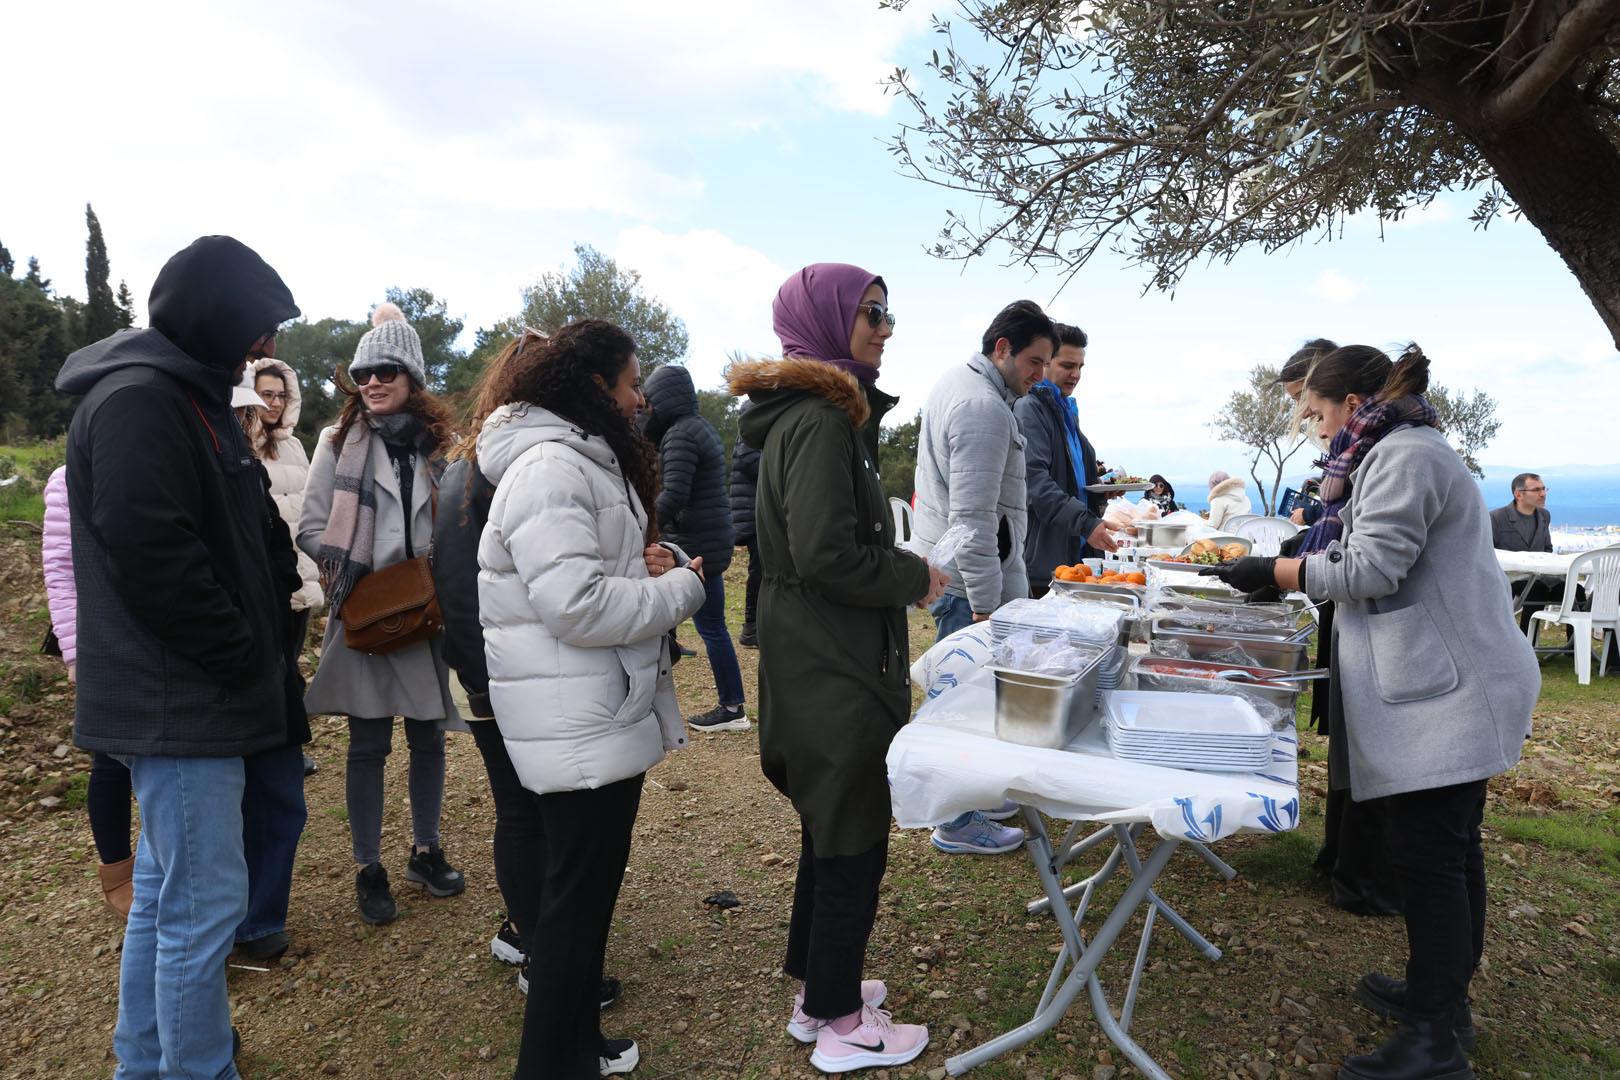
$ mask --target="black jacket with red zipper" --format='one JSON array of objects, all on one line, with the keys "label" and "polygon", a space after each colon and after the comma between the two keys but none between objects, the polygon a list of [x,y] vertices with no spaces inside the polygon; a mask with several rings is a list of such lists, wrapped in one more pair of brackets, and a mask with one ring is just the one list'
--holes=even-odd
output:
[{"label": "black jacket with red zipper", "polygon": [[85,395],[69,428],[67,469],[80,635],[74,742],[84,749],[149,756],[210,757],[244,756],[298,741],[289,696],[297,693],[282,646],[297,574],[291,541],[229,404],[236,369],[260,335],[299,313],[281,279],[254,252],[227,237],[205,237],[169,261],[160,274],[148,305],[154,329],[121,331],[68,357],[56,381],[58,391]]}]

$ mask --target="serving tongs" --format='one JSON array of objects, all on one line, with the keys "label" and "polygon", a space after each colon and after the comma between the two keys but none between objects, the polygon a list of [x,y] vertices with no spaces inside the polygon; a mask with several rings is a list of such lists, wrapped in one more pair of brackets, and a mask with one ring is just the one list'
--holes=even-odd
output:
[{"label": "serving tongs", "polygon": [[1254,683],[1274,683],[1307,681],[1328,678],[1330,668],[1314,668],[1285,674],[1257,676],[1248,671],[1240,669],[1222,670],[1213,674],[1214,678],[1237,682]]}]

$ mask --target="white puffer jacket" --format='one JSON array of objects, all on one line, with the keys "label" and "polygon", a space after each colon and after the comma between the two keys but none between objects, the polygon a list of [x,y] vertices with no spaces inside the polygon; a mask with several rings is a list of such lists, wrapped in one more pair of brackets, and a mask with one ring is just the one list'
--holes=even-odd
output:
[{"label": "white puffer jacket", "polygon": [[1212,528],[1219,530],[1224,529],[1231,518],[1252,512],[1252,504],[1246,492],[1246,483],[1242,477],[1229,477],[1210,490],[1209,502],[1210,506],[1208,524]]},{"label": "white puffer jacket", "polygon": [[494,714],[521,783],[535,793],[597,788],[642,773],[687,741],[667,656],[667,631],[693,614],[704,602],[704,587],[697,574],[682,568],[653,579],[643,559],[647,515],[604,439],[585,435],[554,412],[522,404],[495,410],[478,436],[478,466],[497,488],[479,548],[479,601]]},{"label": "white puffer jacket", "polygon": [[[262,358],[249,365],[250,382],[256,382],[259,372],[272,371],[283,377],[288,397],[278,425],[270,432],[277,452],[274,458],[261,454],[260,459],[270,477],[272,494],[281,515],[295,538],[298,534],[306,481],[311,466],[305,449],[293,433],[301,412],[301,393],[296,375],[288,364],[273,358]],[[292,596],[291,609],[296,612],[324,607],[324,599],[317,566],[309,556],[300,550],[298,554],[298,570],[304,585]],[[253,450],[259,455],[259,446]]]}]

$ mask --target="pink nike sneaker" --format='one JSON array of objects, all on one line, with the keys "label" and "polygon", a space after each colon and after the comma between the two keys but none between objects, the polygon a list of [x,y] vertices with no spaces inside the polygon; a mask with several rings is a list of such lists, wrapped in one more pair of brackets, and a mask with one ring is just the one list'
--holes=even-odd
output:
[{"label": "pink nike sneaker", "polygon": [[[795,994],[793,1015],[787,1026],[788,1033],[801,1043],[815,1043],[819,1031],[828,1021],[810,1017],[803,1010],[803,992]],[[862,1005],[874,1007],[881,1005],[886,998],[887,991],[886,984],[880,980],[864,980],[861,985]]]},{"label": "pink nike sneaker", "polygon": [[842,1035],[836,1033],[829,1022],[817,1032],[816,1045],[810,1060],[813,1066],[827,1073],[840,1073],[862,1068],[898,1065],[912,1061],[927,1047],[929,1039],[926,1025],[894,1024],[888,1012],[864,1005],[861,1012],[861,1023],[849,1033]]}]

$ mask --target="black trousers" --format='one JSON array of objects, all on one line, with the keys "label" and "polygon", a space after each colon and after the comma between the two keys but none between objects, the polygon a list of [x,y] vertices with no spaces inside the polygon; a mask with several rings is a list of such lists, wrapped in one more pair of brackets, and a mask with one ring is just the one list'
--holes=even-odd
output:
[{"label": "black trousers", "polygon": [[[496,818],[492,853],[497,884],[507,911],[507,917],[520,936],[527,935],[534,926],[538,915],[546,852],[545,834],[536,797],[523,787],[514,769],[496,720],[474,720],[469,725],[486,767]],[[524,936],[524,948],[528,949],[528,938]]]},{"label": "black trousers", "polygon": [[535,923],[520,930],[530,954],[529,989],[515,1080],[595,1080],[600,1076],[599,1058],[606,1045],[600,1030],[600,988],[606,944],[627,861],[644,778],[644,773],[595,789],[530,795],[538,809],[545,849]]},{"label": "black trousers", "polygon": [[816,857],[808,826],[801,821],[801,852],[783,970],[790,977],[805,983],[804,1011],[814,1019],[831,1020],[856,1012],[862,1005],[860,988],[868,941],[875,921],[881,883],[886,867],[888,834],[877,845],[857,856]]},{"label": "black trousers", "polygon": [[1441,1016],[1465,997],[1472,972],[1483,954],[1486,910],[1486,890],[1480,830],[1487,784],[1483,780],[1387,797],[1385,849],[1403,887],[1405,919],[1409,944],[1407,1009],[1416,1016]]},{"label": "black trousers", "polygon": [[745,598],[744,625],[752,626],[756,624],[759,595],[763,577],[763,562],[760,556],[757,539],[747,541],[745,546],[749,557],[749,562],[745,586]]}]

